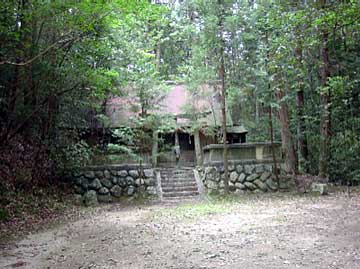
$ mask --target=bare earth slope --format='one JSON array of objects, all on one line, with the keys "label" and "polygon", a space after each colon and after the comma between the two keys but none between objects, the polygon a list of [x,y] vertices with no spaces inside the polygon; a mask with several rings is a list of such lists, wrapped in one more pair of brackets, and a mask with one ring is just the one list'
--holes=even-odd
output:
[{"label": "bare earth slope", "polygon": [[0,251],[0,268],[178,268],[353,268],[360,268],[360,194],[349,198],[339,193],[323,197],[281,195],[276,197],[270,196],[257,197],[253,196],[229,202],[198,203],[191,205],[157,205],[125,208],[115,207],[100,214],[41,233],[31,235],[15,244],[3,247]]}]

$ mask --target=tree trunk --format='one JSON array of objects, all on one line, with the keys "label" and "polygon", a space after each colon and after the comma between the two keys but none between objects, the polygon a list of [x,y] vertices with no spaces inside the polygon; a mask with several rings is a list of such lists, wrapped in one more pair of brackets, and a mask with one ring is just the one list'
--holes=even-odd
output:
[{"label": "tree trunk", "polygon": [[300,89],[297,93],[297,97],[296,101],[297,107],[297,112],[298,120],[297,124],[298,146],[299,170],[304,172],[307,173],[308,171],[308,149],[306,135],[306,130],[304,118],[304,93],[303,89]]},{"label": "tree trunk", "polygon": [[[331,113],[330,109],[331,97],[330,92],[326,90],[322,90],[320,93],[320,100],[322,109],[321,113],[320,124],[320,141],[319,164],[319,177],[328,177],[328,166],[330,158],[330,133],[331,125],[330,127]],[[322,29],[321,32],[322,45],[320,53],[321,61],[320,77],[320,81],[321,87],[325,87],[327,85],[328,79],[330,76],[330,69],[329,50],[328,43],[329,35],[327,29]],[[326,6],[326,0],[319,0],[320,9],[324,9]]]},{"label": "tree trunk", "polygon": [[220,15],[219,26],[221,46],[219,51],[220,57],[219,75],[221,83],[221,104],[222,124],[223,146],[223,153],[224,175],[224,190],[225,194],[229,194],[229,182],[228,159],[227,136],[227,130],[226,125],[227,121],[226,114],[226,99],[225,76],[225,71],[224,52],[225,42],[223,38],[224,26],[224,9],[222,0],[218,0],[218,4],[220,9]]},{"label": "tree trunk", "polygon": [[[306,135],[306,130],[304,116],[304,84],[303,80],[305,79],[303,76],[299,75],[297,77],[297,82],[298,86],[296,98],[297,125],[297,133],[298,141],[297,139],[298,151],[298,166],[300,171],[307,173],[308,171],[308,151]],[[297,60],[297,64],[298,74],[301,74],[301,69],[303,68],[302,61],[302,50],[300,46],[295,49],[295,57]]]},{"label": "tree trunk", "polygon": [[[330,92],[326,91],[321,91],[320,96],[321,105],[322,109],[320,123],[320,142],[319,165],[319,177],[328,177],[328,165],[330,157],[330,124],[331,114],[330,107],[331,97]],[[321,59],[322,63],[321,72],[321,80],[320,78],[321,86],[324,87],[327,85],[327,81],[330,75],[330,67],[328,43],[328,35],[325,31],[322,35],[323,41],[323,46],[321,50]]]},{"label": "tree trunk", "polygon": [[155,167],[157,166],[158,147],[158,132],[157,130],[153,130],[152,139],[152,166]]},{"label": "tree trunk", "polygon": [[279,173],[276,156],[274,143],[273,128],[272,112],[272,108],[270,106],[269,111],[269,119],[270,135],[270,139],[272,155],[274,166],[274,170],[275,178],[277,183],[278,189],[280,186]]},{"label": "tree trunk", "polygon": [[285,95],[284,91],[280,89],[276,89],[275,96],[277,101],[280,106],[280,109],[278,113],[281,128],[282,146],[283,150],[285,154],[285,158],[286,172],[296,174],[297,172],[297,160],[293,142],[292,135],[290,131],[289,124],[289,111],[286,102],[282,100]]},{"label": "tree trunk", "polygon": [[195,129],[194,136],[195,152],[197,165],[202,165],[203,161],[203,157],[202,153],[200,137],[200,131],[198,128],[196,131]]},{"label": "tree trunk", "polygon": [[258,125],[260,118],[260,106],[259,101],[256,95],[256,92],[255,95],[255,99],[254,97],[255,101],[255,121]]}]

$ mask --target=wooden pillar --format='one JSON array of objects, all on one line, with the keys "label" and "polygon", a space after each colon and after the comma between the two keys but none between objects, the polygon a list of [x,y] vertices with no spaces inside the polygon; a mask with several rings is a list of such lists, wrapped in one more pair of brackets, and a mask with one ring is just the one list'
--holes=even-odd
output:
[{"label": "wooden pillar", "polygon": [[158,132],[157,130],[153,130],[152,139],[152,166],[155,167],[157,166],[158,148]]},{"label": "wooden pillar", "polygon": [[175,147],[178,146],[179,146],[179,135],[177,129],[175,132]]},{"label": "wooden pillar", "polygon": [[179,134],[177,129],[175,132],[175,140],[174,153],[176,164],[177,168],[178,167],[180,159],[180,151]]},{"label": "wooden pillar", "polygon": [[200,130],[198,129],[196,130],[195,130],[194,134],[195,152],[197,165],[202,165],[203,163],[203,158],[201,145],[200,136]]}]

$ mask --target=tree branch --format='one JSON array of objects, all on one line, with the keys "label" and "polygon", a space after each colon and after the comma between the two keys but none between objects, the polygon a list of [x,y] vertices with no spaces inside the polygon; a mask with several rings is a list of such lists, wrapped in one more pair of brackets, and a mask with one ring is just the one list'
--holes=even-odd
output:
[{"label": "tree branch", "polygon": [[7,65],[20,66],[25,66],[33,62],[42,56],[46,54],[51,50],[57,46],[57,45],[62,44],[78,39],[80,37],[72,37],[70,38],[59,40],[55,42],[37,55],[30,59],[24,62],[16,63],[18,62],[4,61],[0,61],[0,65],[9,64]]}]

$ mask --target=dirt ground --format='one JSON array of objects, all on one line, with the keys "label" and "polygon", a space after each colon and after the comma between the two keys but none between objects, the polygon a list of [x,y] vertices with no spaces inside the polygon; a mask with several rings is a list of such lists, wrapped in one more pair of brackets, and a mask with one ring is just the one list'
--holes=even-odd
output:
[{"label": "dirt ground", "polygon": [[356,194],[349,198],[342,191],[321,197],[283,194],[260,196],[246,196],[238,199],[198,202],[189,204],[167,205],[160,204],[141,206],[109,206],[101,213],[39,233],[30,235],[25,239],[3,246],[0,251],[0,268],[221,268],[360,268],[360,194]]}]

